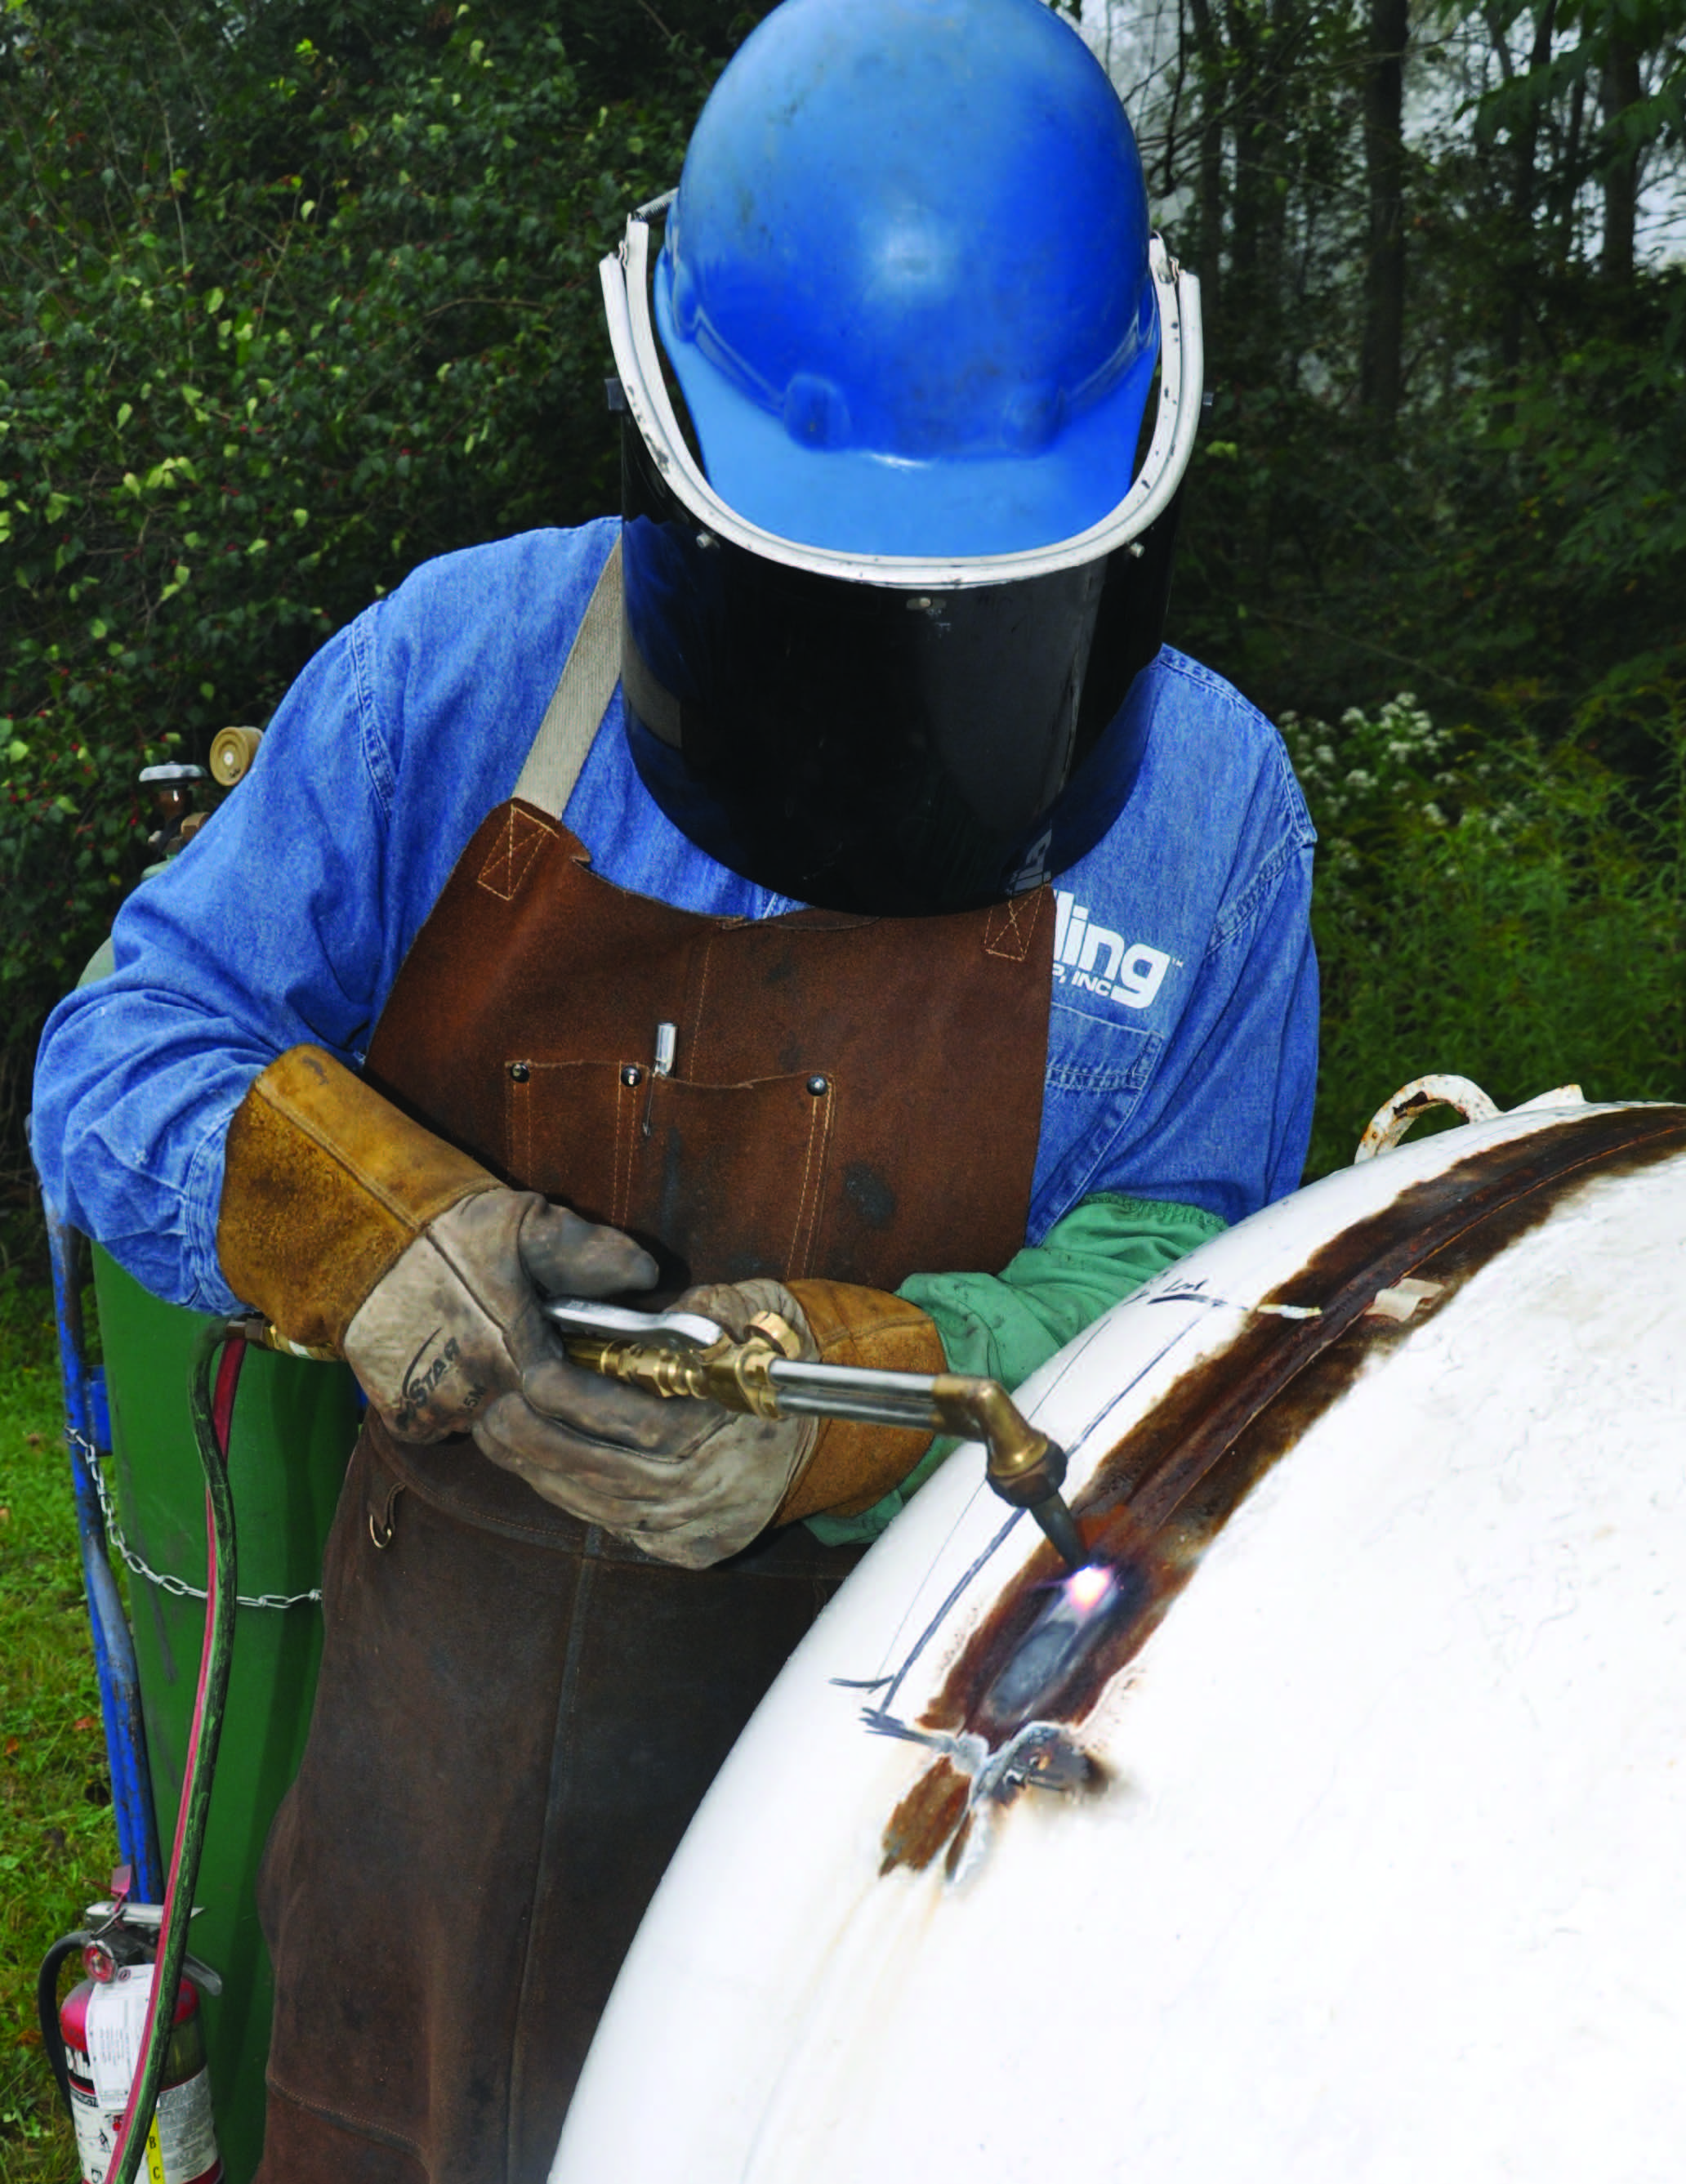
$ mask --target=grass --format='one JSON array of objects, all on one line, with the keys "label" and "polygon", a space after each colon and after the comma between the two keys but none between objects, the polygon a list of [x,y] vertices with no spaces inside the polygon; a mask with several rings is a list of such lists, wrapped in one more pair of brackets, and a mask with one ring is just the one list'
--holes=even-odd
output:
[{"label": "grass", "polygon": [[50,1291],[9,1267],[0,1272],[0,2184],[66,2184],[78,2174],[74,2140],[41,2044],[34,2002],[36,1968],[53,1938],[81,1924],[85,1905],[106,1892],[117,1850],[67,1463]]}]

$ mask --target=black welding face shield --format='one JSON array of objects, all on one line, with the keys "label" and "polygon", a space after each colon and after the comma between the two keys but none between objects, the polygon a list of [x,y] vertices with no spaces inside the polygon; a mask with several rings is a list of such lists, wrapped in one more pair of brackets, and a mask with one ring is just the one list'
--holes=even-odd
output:
[{"label": "black welding face shield", "polygon": [[648,308],[652,218],[659,205],[634,214],[620,253],[604,265],[604,291],[623,395],[623,694],[630,745],[644,785],[687,838],[732,871],[799,901],[865,915],[922,915],[980,906],[1042,883],[1081,858],[1110,826],[1129,795],[1139,760],[1138,738],[1120,709],[1132,679],[1160,649],[1181,486],[1199,420],[1200,382],[1198,287],[1153,240],[1151,260],[1162,334],[1157,414],[1127,497],[1101,521],[1056,545],[977,557],[920,560],[804,546],[758,528],[729,507],[712,488],[682,421]]}]

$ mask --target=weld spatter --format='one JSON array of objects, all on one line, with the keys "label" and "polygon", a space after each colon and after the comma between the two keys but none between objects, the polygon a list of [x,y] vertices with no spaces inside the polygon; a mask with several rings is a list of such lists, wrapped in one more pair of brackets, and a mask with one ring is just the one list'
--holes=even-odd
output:
[{"label": "weld spatter", "polygon": [[923,1869],[944,1852],[944,1871],[950,1880],[961,1881],[978,1868],[989,1846],[992,1816],[1029,1789],[1060,1796],[1094,1795],[1110,1780],[1108,1769],[1060,1724],[1039,1719],[1024,1724],[997,1747],[973,1731],[955,1736],[922,1729],[870,1708],[862,1717],[872,1731],[921,1744],[940,1756],[900,1802],[884,1834],[881,1876],[899,1864]]}]

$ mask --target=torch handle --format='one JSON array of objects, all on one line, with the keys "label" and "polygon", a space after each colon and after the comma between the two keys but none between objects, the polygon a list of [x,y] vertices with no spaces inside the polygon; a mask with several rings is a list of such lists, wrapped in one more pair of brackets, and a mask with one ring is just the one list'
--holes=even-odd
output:
[{"label": "torch handle", "polygon": [[730,1409],[768,1418],[811,1415],[944,1433],[982,1442],[988,1452],[987,1477],[992,1489],[1011,1506],[1027,1509],[1063,1557],[1075,1568],[1084,1559],[1081,1535],[1060,1491],[1067,1466],[1065,1451],[1028,1422],[999,1382],[977,1376],[911,1373],[810,1362],[793,1356],[798,1340],[784,1322],[765,1313],[741,1343],[723,1334],[707,1348],[678,1347],[660,1334],[651,1340],[565,1331],[564,1346],[571,1362],[659,1397],[712,1400]]}]

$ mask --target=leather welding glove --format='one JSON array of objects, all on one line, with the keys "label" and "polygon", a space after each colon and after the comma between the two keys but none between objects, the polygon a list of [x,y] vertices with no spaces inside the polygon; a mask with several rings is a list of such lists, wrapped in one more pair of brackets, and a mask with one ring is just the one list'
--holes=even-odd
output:
[{"label": "leather welding glove", "polygon": [[[690,1401],[666,1401],[567,1365],[537,1291],[604,1296],[649,1286],[657,1269],[632,1239],[502,1184],[476,1162],[415,1123],[321,1049],[300,1045],[276,1059],[252,1085],[229,1127],[217,1245],[229,1285],[296,1345],[346,1355],[389,1428],[402,1438],[426,1440],[471,1430],[482,1453],[521,1475],[546,1499],[673,1561],[698,1568],[743,1547],[769,1522],[865,1509],[908,1474],[928,1446],[928,1434],[832,1420],[758,1420]],[[945,1369],[940,1336],[919,1308],[884,1292],[817,1280],[790,1285],[757,1282],[691,1292],[685,1300],[741,1337],[754,1312],[777,1309],[802,1338],[804,1354],[834,1362],[936,1373]]]},{"label": "leather welding glove", "polygon": [[[528,1370],[520,1392],[496,1399],[473,1428],[476,1446],[554,1504],[633,1542],[658,1559],[702,1568],[746,1547],[768,1524],[826,1510],[845,1514],[869,1506],[909,1473],[929,1444],[929,1434],[804,1417],[765,1419],[729,1411],[710,1401],[654,1396],[565,1362],[546,1362]],[[909,1302],[882,1292],[840,1284],[753,1279],[735,1285],[704,1285],[685,1293],[677,1306],[707,1316],[741,1341],[755,1315],[773,1311],[796,1332],[802,1357],[928,1373],[945,1370],[940,1339],[930,1318]]]},{"label": "leather welding glove", "polygon": [[656,1278],[655,1262],[629,1237],[500,1184],[486,1168],[408,1117],[322,1050],[301,1045],[278,1057],[253,1084],[229,1127],[218,1250],[229,1284],[297,1345],[343,1352],[387,1427],[400,1438],[427,1441],[468,1431],[490,1401],[520,1387],[528,1369],[560,1357],[560,1343],[540,1308],[542,1291],[599,1296],[648,1287]]},{"label": "leather welding glove", "polygon": [[656,1263],[629,1238],[609,1228],[594,1226],[536,1195],[496,1187],[461,1200],[432,1221],[381,1279],[345,1329],[342,1353],[392,1432],[400,1439],[429,1441],[476,1430],[486,1406],[499,1400],[520,1403],[524,1378],[559,1357],[559,1339],[542,1311],[542,1293],[598,1296],[651,1285]]}]

